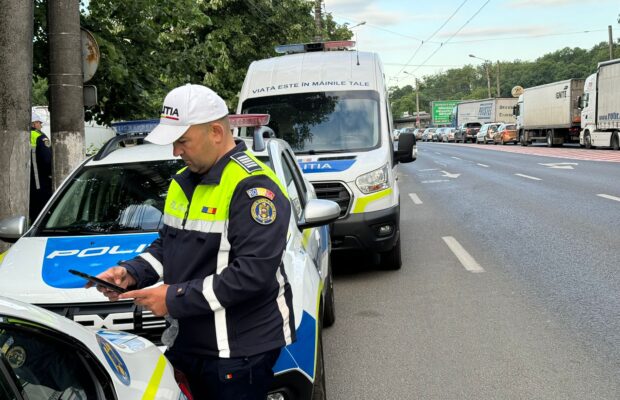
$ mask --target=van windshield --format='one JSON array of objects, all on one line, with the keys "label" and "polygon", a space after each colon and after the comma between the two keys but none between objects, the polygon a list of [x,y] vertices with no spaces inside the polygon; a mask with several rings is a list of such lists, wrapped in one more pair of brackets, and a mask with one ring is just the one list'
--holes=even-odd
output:
[{"label": "van windshield", "polygon": [[[360,151],[372,149],[380,146],[379,93],[372,91],[344,91],[336,92],[301,93],[248,99],[243,103],[242,113],[266,113],[271,115],[269,126],[274,130],[277,137],[287,141],[296,154],[309,154]],[[240,136],[252,135],[250,130],[240,129]]]}]

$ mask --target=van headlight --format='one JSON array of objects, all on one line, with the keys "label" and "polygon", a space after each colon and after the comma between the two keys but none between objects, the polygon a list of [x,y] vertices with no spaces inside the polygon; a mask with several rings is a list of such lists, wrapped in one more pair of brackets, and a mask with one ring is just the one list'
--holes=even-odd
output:
[{"label": "van headlight", "polygon": [[389,176],[388,163],[381,168],[370,172],[360,176],[356,180],[356,184],[362,193],[367,194],[373,193],[379,191],[389,188]]}]

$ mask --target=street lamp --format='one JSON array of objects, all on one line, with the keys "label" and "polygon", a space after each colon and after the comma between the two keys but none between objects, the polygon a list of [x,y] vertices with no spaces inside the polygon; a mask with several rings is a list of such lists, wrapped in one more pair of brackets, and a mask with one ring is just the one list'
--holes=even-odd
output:
[{"label": "street lamp", "polygon": [[479,59],[484,61],[485,62],[484,66],[486,71],[487,79],[488,96],[490,99],[491,95],[490,74],[489,68],[492,63],[491,61],[483,58],[478,57],[472,54],[469,54],[469,57]]},{"label": "street lamp", "polygon": [[[350,30],[359,26],[365,25],[366,23],[366,21],[362,21],[362,22],[356,24],[350,27],[346,27]],[[348,25],[350,23],[344,23],[344,25]]]},{"label": "street lamp", "polygon": [[415,81],[416,97],[416,128],[420,128],[420,120],[419,101],[418,81],[415,75],[414,75],[406,71],[402,72],[408,75],[413,76],[414,76]]}]

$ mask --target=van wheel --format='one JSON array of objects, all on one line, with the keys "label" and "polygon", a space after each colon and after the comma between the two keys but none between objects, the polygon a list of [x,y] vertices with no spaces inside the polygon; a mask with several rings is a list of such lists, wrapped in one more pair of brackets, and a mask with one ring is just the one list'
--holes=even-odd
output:
[{"label": "van wheel", "polygon": [[399,238],[395,245],[391,250],[387,252],[381,253],[381,262],[380,267],[384,270],[396,270],[400,269],[402,265],[401,250],[401,242]]},{"label": "van wheel", "polygon": [[585,147],[586,149],[590,149],[594,147],[593,145],[592,147],[591,137],[589,132],[586,132],[585,135],[584,139],[585,143]]},{"label": "van wheel", "polygon": [[326,394],[325,373],[323,352],[322,339],[322,332],[320,328],[318,332],[317,354],[317,358],[316,367],[313,386],[312,393],[312,400],[326,400]]},{"label": "van wheel", "polygon": [[329,327],[333,325],[335,321],[335,300],[334,293],[332,271],[331,258],[330,256],[328,263],[329,271],[325,283],[326,288],[323,312],[322,327],[324,328]]},{"label": "van wheel", "polygon": [[620,148],[620,143],[618,135],[618,132],[617,132],[612,133],[612,134],[610,146],[612,149],[613,150],[619,150]]}]

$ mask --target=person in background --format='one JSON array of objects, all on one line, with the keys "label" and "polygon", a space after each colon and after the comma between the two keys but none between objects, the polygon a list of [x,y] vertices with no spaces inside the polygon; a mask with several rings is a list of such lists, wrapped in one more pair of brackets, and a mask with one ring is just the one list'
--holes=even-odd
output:
[{"label": "person in background", "polygon": [[36,113],[32,111],[30,142],[31,152],[30,185],[29,217],[32,224],[49,199],[52,194],[52,158],[51,143],[48,137],[41,131],[42,125],[42,118]]}]

